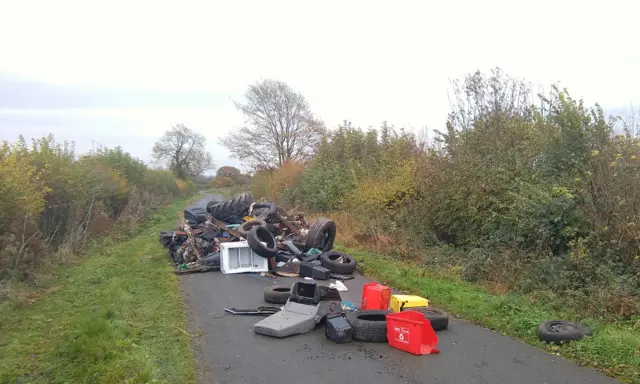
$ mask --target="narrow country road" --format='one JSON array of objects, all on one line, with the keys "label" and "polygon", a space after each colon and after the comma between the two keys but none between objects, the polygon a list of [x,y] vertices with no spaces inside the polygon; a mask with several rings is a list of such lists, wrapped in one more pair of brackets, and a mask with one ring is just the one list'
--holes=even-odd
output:
[{"label": "narrow country road", "polygon": [[[199,334],[194,340],[193,348],[198,368],[198,382],[227,384],[244,383],[312,383],[353,384],[359,382],[374,384],[402,383],[497,384],[612,384],[617,382],[600,373],[547,353],[537,348],[475,325],[452,319],[448,329],[438,332],[440,355],[415,356],[392,348],[386,344],[354,342],[340,345],[325,338],[323,326],[310,333],[278,339],[252,333],[252,326],[263,318],[256,316],[234,316],[224,312],[224,307],[253,308],[263,305],[263,288],[275,284],[291,284],[296,279],[284,278],[272,279],[253,274],[224,275],[219,272],[179,276],[187,308],[189,332]],[[350,290],[340,293],[343,300],[359,304],[363,285],[371,281],[361,276],[344,283]],[[203,203],[220,196],[206,195],[199,202]]]}]

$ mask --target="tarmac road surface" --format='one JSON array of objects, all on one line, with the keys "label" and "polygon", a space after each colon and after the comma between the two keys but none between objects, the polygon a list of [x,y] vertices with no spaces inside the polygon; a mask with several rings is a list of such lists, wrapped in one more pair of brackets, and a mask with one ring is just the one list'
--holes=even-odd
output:
[{"label": "tarmac road surface", "polygon": [[[275,284],[292,284],[296,279],[280,277],[276,280],[256,274],[223,275],[221,271],[179,276],[187,310],[189,333],[200,334],[193,339],[193,347],[198,369],[198,382],[210,384],[280,383],[385,384],[392,383],[469,384],[612,384],[617,382],[597,372],[508,337],[460,320],[450,319],[449,329],[438,332],[440,354],[417,356],[395,349],[384,343],[366,343],[354,341],[346,344],[336,344],[324,336],[324,327],[319,326],[311,333],[279,339],[252,333],[253,325],[265,317],[259,316],[236,316],[225,313],[224,308],[255,308],[266,304],[263,300],[263,288]],[[371,280],[357,275],[355,279],[344,282],[349,290],[341,293],[342,299],[359,305],[363,285]],[[199,202],[204,204],[211,199],[222,196],[205,195]]]}]

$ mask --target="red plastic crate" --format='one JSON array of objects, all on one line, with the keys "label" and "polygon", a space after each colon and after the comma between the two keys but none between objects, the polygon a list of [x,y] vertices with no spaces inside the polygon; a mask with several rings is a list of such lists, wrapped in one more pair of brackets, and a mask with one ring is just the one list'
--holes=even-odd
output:
[{"label": "red plastic crate", "polygon": [[438,342],[438,338],[429,321],[422,313],[415,311],[403,311],[405,312],[392,313],[386,315],[387,331],[387,337],[389,345],[393,347],[416,355],[433,354],[441,352],[436,347]]},{"label": "red plastic crate", "polygon": [[389,307],[389,302],[391,294],[391,289],[388,287],[378,283],[372,283],[364,284],[361,303],[360,308],[362,310],[387,310]]}]

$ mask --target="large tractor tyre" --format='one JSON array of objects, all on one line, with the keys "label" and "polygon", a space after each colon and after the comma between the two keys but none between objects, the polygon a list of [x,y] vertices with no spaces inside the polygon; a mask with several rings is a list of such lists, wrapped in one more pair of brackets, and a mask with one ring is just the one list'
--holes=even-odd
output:
[{"label": "large tractor tyre", "polygon": [[230,224],[242,224],[242,219],[248,212],[249,208],[253,202],[252,194],[246,193],[239,194],[230,199],[226,200],[211,207],[211,214],[215,219],[223,221]]},{"label": "large tractor tyre", "polygon": [[220,203],[220,202],[214,199],[214,200],[209,201],[206,205],[206,212],[210,214],[211,213],[211,209],[216,205]]}]

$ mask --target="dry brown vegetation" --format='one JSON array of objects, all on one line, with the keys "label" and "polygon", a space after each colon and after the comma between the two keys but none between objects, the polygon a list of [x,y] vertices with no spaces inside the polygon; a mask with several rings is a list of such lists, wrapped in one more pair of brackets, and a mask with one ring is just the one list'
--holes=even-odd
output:
[{"label": "dry brown vegetation", "polygon": [[548,95],[534,95],[523,81],[511,78],[496,70],[490,75],[472,74],[461,83],[454,83],[455,102],[444,131],[431,143],[385,123],[381,128],[365,130],[353,127],[347,122],[325,136],[314,158],[306,164],[289,163],[277,170],[258,173],[253,178],[253,193],[287,206],[300,206],[311,212],[327,212],[338,222],[340,242],[350,246],[359,246],[416,260],[430,268],[456,272],[465,280],[482,284],[498,292],[514,291],[533,296],[562,308],[572,308],[580,313],[611,318],[632,319],[640,315],[640,261],[638,253],[640,234],[640,142],[633,134],[633,122],[607,118],[599,106],[587,107],[563,90],[554,87]]},{"label": "dry brown vegetation", "polygon": [[73,146],[68,143],[56,143],[52,135],[34,141],[29,145],[21,138],[15,143],[3,142],[0,146],[0,249],[0,280],[25,280],[37,283],[38,274],[51,265],[64,262],[81,252],[92,238],[115,226],[124,229],[148,217],[153,210],[178,196],[193,192],[194,183],[176,179],[171,172],[153,170],[120,149],[100,149],[81,156],[76,156]]}]

